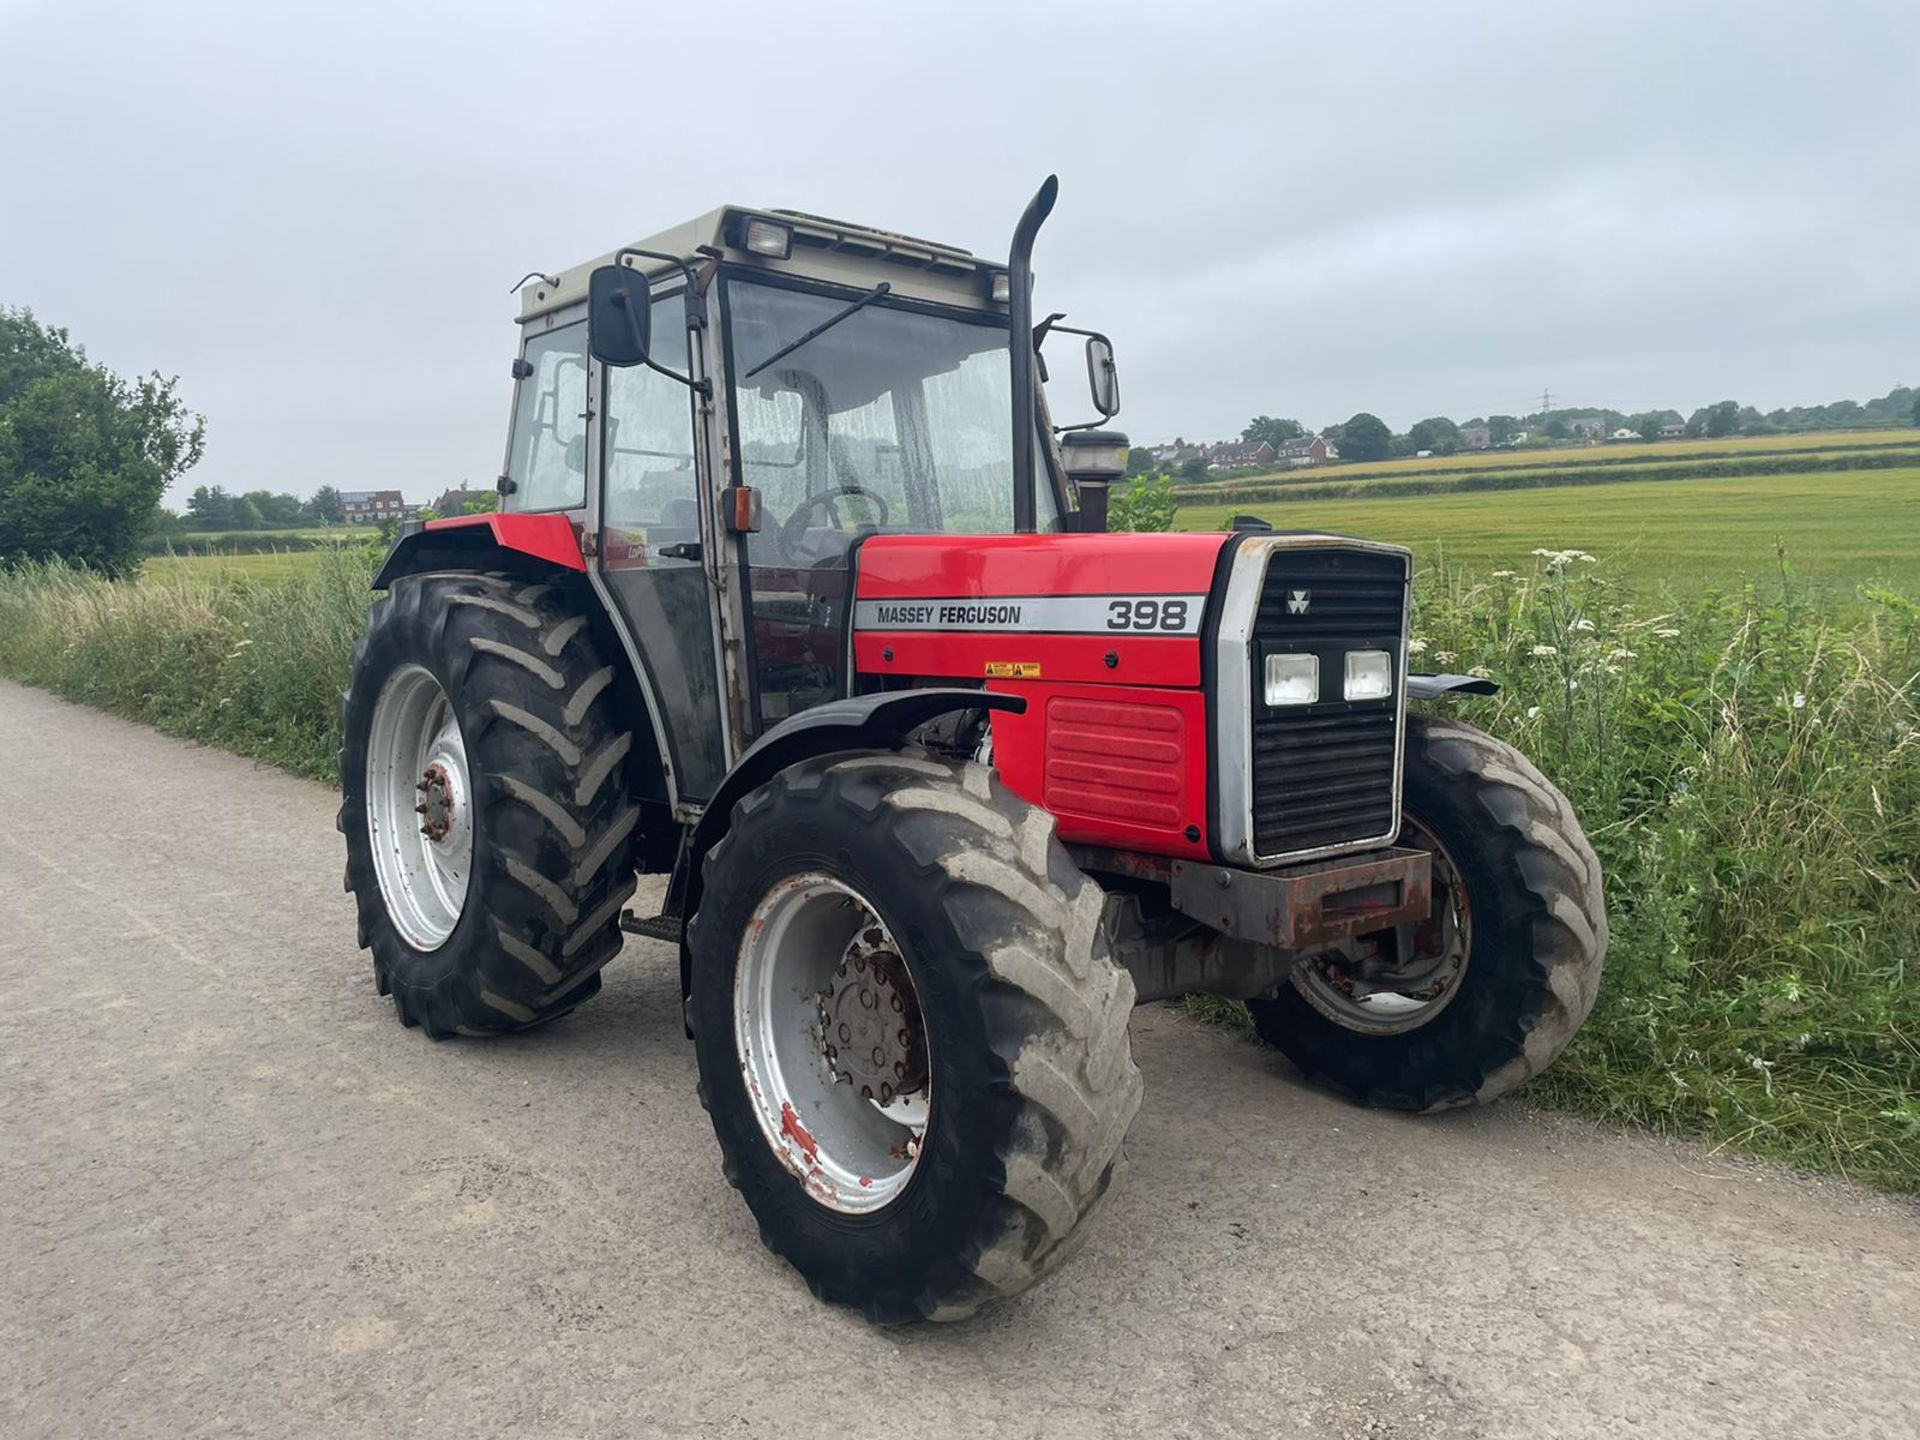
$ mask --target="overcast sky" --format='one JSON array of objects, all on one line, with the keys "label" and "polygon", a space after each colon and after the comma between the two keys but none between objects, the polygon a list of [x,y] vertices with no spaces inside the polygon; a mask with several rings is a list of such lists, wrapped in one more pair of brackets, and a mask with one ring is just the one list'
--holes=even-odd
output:
[{"label": "overcast sky", "polygon": [[1399,429],[1423,415],[1525,411],[1550,386],[1557,404],[1690,408],[1728,395],[1763,407],[1869,396],[1920,379],[1920,4],[1886,3],[1391,5],[1080,5],[520,4],[110,4],[0,0],[0,304],[27,304],[117,370],[178,372],[185,398],[208,417],[207,457],[187,481],[237,489],[399,486],[414,501],[496,473],[505,432],[516,278],[586,259],[724,202],[797,207],[1003,254],[1018,209],[1049,170],[1061,175],[1061,201],[1037,249],[1038,303],[1114,336],[1134,439],[1229,438],[1257,411],[1322,425],[1370,408]]}]

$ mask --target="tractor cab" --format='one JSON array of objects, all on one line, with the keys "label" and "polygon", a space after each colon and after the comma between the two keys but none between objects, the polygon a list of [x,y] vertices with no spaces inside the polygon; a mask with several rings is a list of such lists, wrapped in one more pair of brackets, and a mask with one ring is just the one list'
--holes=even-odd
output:
[{"label": "tractor cab", "polygon": [[[534,275],[521,287],[522,340],[500,509],[517,514],[561,513],[579,528],[595,580],[642,673],[668,754],[664,778],[676,809],[698,808],[753,739],[797,712],[849,694],[851,580],[860,546],[874,535],[1060,533],[1104,517],[1104,494],[1087,506],[1061,455],[1031,359],[1010,345],[1010,335],[1034,330],[1026,298],[1014,299],[1011,268],[945,245],[799,213],[727,207],[558,275]],[[1103,420],[1118,407],[1111,347],[1101,335],[1063,328],[1054,315],[1040,331],[1085,335],[1092,404]]]}]

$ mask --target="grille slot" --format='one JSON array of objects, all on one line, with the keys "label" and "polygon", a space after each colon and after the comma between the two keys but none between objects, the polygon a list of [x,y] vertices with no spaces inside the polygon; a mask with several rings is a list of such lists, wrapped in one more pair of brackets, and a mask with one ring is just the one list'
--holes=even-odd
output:
[{"label": "grille slot", "polygon": [[[1277,549],[1272,553],[1261,591],[1251,637],[1252,775],[1253,854],[1264,860],[1392,837],[1397,821],[1395,796],[1403,695],[1372,702],[1346,702],[1341,696],[1346,651],[1383,648],[1391,653],[1396,677],[1400,671],[1408,587],[1404,560],[1397,554],[1352,550]],[[1323,700],[1311,706],[1269,709],[1261,696],[1262,656],[1273,651],[1318,654]]]}]

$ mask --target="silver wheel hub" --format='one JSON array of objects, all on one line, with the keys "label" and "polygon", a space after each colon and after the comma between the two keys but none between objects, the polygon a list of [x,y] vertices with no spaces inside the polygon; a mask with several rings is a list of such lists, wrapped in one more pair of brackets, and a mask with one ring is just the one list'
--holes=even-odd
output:
[{"label": "silver wheel hub", "polygon": [[925,1024],[906,958],[869,900],[839,878],[811,871],[779,881],[758,902],[741,943],[735,986],[735,1036],[748,1096],[768,1145],[820,1205],[845,1213],[867,1213],[885,1207],[901,1194],[917,1169],[930,1115],[932,1085]]},{"label": "silver wheel hub", "polygon": [[1429,918],[1394,938],[1395,953],[1336,954],[1303,961],[1292,973],[1292,984],[1314,1008],[1345,1028],[1373,1036],[1399,1035],[1428,1024],[1453,1000],[1465,975],[1471,948],[1471,910],[1464,884],[1446,849],[1417,820],[1406,818],[1399,844],[1429,851],[1432,863],[1433,903]]},{"label": "silver wheel hub", "polygon": [[444,690],[425,667],[407,664],[390,675],[375,704],[367,745],[366,808],[375,875],[390,919],[402,938],[416,950],[431,951],[446,943],[464,910],[473,858],[471,782],[463,737]]}]

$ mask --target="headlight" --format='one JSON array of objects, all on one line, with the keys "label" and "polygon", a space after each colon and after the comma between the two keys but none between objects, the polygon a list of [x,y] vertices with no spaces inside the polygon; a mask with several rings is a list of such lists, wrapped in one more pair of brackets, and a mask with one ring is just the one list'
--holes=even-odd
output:
[{"label": "headlight", "polygon": [[1268,706],[1310,705],[1318,701],[1318,656],[1311,654],[1280,654],[1268,654],[1265,660],[1264,681],[1264,699]]},{"label": "headlight", "polygon": [[1383,650],[1349,651],[1345,657],[1344,698],[1348,701],[1376,700],[1389,697],[1393,692],[1393,665],[1390,653]]}]

